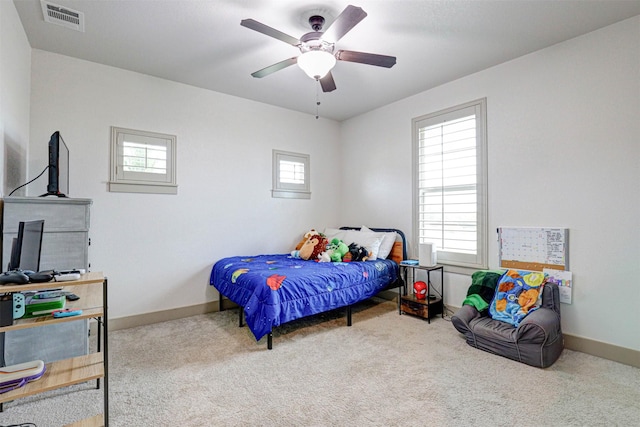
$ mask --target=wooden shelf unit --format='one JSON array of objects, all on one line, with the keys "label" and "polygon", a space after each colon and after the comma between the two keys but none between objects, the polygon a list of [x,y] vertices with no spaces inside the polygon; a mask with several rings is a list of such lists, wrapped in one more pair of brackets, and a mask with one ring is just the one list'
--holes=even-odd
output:
[{"label": "wooden shelf unit", "polygon": [[[400,298],[401,308],[401,313],[406,313],[416,315],[427,319],[429,324],[432,316],[439,313],[444,319],[444,269],[443,265],[425,266],[410,264],[400,264],[400,274],[404,281],[404,296]],[[427,299],[419,301],[414,297],[408,295],[408,286],[416,280],[416,270],[425,272],[427,277]],[[440,272],[440,287],[433,286],[431,279],[431,273]]]},{"label": "wooden shelf unit", "polygon": [[13,325],[0,327],[0,333],[20,329],[37,327],[64,322],[93,318],[98,319],[98,351],[87,355],[70,358],[46,364],[46,372],[40,379],[28,383],[24,386],[6,393],[0,394],[0,411],[2,403],[36,394],[96,379],[100,388],[100,379],[103,378],[104,402],[104,413],[71,425],[76,426],[108,426],[108,338],[107,301],[107,280],[101,272],[92,272],[82,275],[79,280],[64,282],[49,282],[33,284],[0,286],[0,293],[11,293],[42,290],[62,287],[66,291],[73,292],[81,298],[76,301],[69,301],[64,308],[83,309],[82,315],[63,318],[54,318],[50,316],[42,316],[26,319],[15,319]]}]

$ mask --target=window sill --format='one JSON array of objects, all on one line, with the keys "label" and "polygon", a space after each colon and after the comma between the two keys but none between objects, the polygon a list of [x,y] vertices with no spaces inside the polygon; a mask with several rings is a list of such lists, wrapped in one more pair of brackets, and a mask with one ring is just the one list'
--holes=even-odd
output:
[{"label": "window sill", "polygon": [[275,198],[301,199],[310,199],[311,195],[311,192],[302,191],[280,190],[272,190],[272,197]]},{"label": "window sill", "polygon": [[166,194],[177,195],[177,185],[165,184],[142,184],[128,183],[108,182],[109,192],[141,193],[158,194]]}]

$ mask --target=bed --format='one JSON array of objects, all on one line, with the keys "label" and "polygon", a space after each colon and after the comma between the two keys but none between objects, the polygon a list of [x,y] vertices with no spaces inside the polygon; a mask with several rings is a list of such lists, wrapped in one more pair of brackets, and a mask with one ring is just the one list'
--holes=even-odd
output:
[{"label": "bed", "polygon": [[[386,290],[398,288],[399,297],[406,288],[399,274],[399,262],[406,258],[406,242],[404,234],[398,229],[375,228],[367,229],[363,228],[363,232],[395,237],[390,251],[386,258],[354,262],[319,262],[297,258],[289,254],[270,254],[250,256],[235,256],[224,258],[216,262],[211,270],[210,283],[220,294],[220,310],[223,311],[222,296],[226,297],[240,307],[239,326],[243,326],[243,317],[257,341],[266,335],[268,349],[272,349],[272,332],[274,328],[290,321],[339,308],[346,308],[347,325],[351,326],[351,306]],[[360,231],[360,227],[342,227],[338,229],[348,233]]]}]

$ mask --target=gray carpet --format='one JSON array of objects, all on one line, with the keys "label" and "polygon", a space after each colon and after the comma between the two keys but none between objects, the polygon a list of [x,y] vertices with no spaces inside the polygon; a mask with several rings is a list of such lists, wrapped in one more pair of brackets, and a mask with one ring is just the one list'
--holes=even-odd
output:
[{"label": "gray carpet", "polygon": [[[437,318],[430,323],[407,315],[399,316],[394,302],[373,299],[354,309],[354,325],[347,328],[342,312],[334,312],[286,325],[274,333],[274,350],[266,350],[266,338],[257,343],[247,328],[237,328],[237,310],[231,310],[113,332],[110,336],[110,426],[325,426],[342,425],[365,426],[621,426],[638,425],[640,418],[640,369],[576,352],[565,350],[555,365],[543,370],[470,348],[447,319]],[[0,417],[0,425],[33,421],[38,427],[55,427],[101,412],[102,392],[91,382],[40,396],[7,403]]]}]

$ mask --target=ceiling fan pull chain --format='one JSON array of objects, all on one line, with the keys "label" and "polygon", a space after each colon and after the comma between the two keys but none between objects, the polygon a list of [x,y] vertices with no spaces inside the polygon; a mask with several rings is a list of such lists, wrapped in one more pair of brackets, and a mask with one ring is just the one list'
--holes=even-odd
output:
[{"label": "ceiling fan pull chain", "polygon": [[[315,118],[318,119],[319,119],[319,107],[320,103],[319,98],[319,85],[316,85],[316,114]],[[318,79],[315,80],[318,81]]]}]

